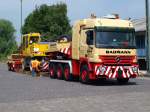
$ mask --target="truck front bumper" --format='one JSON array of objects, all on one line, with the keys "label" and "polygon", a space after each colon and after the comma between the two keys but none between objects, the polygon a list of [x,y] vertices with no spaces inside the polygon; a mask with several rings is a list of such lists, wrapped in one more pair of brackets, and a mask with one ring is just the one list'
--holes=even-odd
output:
[{"label": "truck front bumper", "polygon": [[95,69],[94,75],[95,74],[97,78],[105,77],[110,79],[113,78],[111,79],[118,78],[136,78],[138,75],[139,70],[138,65],[128,66],[109,66],[101,65],[97,66],[96,64]]}]

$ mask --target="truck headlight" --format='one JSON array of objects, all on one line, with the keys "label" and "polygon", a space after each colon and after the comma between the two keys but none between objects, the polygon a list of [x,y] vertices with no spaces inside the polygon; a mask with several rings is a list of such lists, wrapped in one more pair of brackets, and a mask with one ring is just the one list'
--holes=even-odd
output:
[{"label": "truck headlight", "polygon": [[100,66],[99,68],[100,72],[100,75],[104,75],[105,70],[106,72],[106,67],[104,66]]}]

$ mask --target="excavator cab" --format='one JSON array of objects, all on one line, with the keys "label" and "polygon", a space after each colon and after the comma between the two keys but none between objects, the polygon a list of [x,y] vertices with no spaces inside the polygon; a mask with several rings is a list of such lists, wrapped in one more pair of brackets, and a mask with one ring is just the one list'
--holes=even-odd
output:
[{"label": "excavator cab", "polygon": [[41,41],[40,34],[41,33],[28,33],[30,34],[26,34],[22,36],[21,48],[21,52],[24,58],[23,57],[22,68],[23,70],[27,70],[28,67],[29,69],[31,59],[33,56],[33,45],[34,47],[36,43],[37,44]]},{"label": "excavator cab", "polygon": [[36,44],[40,42],[41,41],[40,34],[41,33],[28,33],[30,34],[23,35],[22,38],[22,50],[24,55],[31,55],[31,46],[34,44]]}]

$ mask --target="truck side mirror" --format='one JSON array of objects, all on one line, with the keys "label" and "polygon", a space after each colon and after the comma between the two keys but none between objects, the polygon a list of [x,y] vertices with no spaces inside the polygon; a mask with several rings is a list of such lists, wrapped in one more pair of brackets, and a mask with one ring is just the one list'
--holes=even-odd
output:
[{"label": "truck side mirror", "polygon": [[94,43],[94,37],[93,39],[94,35],[94,33],[91,29],[90,31],[87,31],[86,34],[87,35],[86,42],[88,45],[93,45]]}]

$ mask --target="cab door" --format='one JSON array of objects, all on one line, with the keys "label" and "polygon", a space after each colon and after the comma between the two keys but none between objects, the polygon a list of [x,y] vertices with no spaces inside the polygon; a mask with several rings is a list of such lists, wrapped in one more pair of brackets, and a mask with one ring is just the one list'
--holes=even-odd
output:
[{"label": "cab door", "polygon": [[27,36],[23,36],[22,39],[22,41],[23,53],[25,56],[27,53],[27,46],[28,48],[27,43]]},{"label": "cab door", "polygon": [[94,42],[94,31],[92,30],[90,30],[86,32],[86,43],[88,47],[87,48],[87,57],[92,58],[93,58]]},{"label": "cab door", "polygon": [[94,41],[94,31],[92,30],[82,30],[81,33],[80,44],[78,45],[80,45],[79,49],[80,53],[79,51],[80,54],[80,57],[93,57],[93,53]]}]

